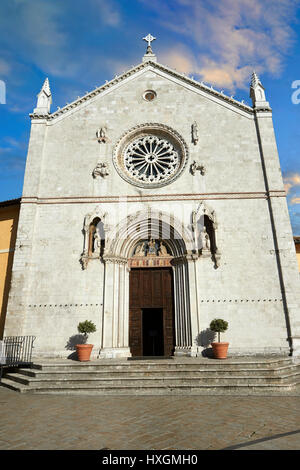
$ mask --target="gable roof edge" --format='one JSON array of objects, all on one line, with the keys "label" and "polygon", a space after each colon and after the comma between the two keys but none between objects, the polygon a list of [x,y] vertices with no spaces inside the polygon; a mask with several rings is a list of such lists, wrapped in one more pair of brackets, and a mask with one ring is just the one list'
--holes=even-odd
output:
[{"label": "gable roof edge", "polygon": [[44,119],[49,121],[53,120],[76,107],[101,93],[133,75],[143,69],[150,68],[158,69],[178,79],[180,79],[193,86],[238,108],[251,114],[254,114],[254,109],[250,106],[242,102],[237,101],[232,97],[230,97],[201,82],[199,82],[191,78],[184,74],[172,69],[169,67],[156,62],[149,61],[141,63],[118,76],[117,74],[111,81],[106,81],[104,85],[96,88],[82,97],[78,98],[71,103],[67,103],[63,108],[58,108],[55,112],[47,114],[48,115],[33,113],[29,114],[31,119]]}]

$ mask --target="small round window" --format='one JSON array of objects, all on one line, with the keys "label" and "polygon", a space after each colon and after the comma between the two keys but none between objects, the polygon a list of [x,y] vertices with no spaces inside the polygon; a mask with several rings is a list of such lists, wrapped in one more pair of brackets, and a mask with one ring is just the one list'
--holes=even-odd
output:
[{"label": "small round window", "polygon": [[147,101],[153,101],[156,97],[156,92],[152,90],[148,90],[143,94],[143,98]]}]

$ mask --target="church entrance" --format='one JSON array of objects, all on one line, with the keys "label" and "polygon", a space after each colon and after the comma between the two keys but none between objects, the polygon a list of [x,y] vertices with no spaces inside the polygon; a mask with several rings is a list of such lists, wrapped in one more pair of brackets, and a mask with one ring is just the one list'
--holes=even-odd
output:
[{"label": "church entrance", "polygon": [[171,356],[174,352],[175,342],[174,319],[173,296],[173,277],[172,268],[132,268],[130,272],[129,305],[129,344],[132,356]]},{"label": "church entrance", "polygon": [[143,356],[164,356],[164,343],[163,320],[163,308],[156,308],[148,309],[142,309],[143,350]]}]

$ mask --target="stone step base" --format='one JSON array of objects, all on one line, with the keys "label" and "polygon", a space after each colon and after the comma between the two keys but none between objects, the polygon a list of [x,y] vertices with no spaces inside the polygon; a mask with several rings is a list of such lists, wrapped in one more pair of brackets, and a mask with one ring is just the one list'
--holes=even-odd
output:
[{"label": "stone step base", "polygon": [[278,377],[269,377],[261,376],[251,377],[247,376],[241,377],[236,374],[232,376],[224,375],[221,377],[209,377],[204,375],[201,377],[188,377],[183,374],[180,376],[142,376],[142,374],[136,377],[128,377],[123,374],[122,378],[109,377],[105,376],[101,377],[80,377],[76,378],[62,377],[58,380],[51,377],[44,378],[36,377],[27,377],[21,374],[16,373],[12,374],[6,374],[5,379],[17,382],[24,385],[28,385],[34,387],[43,387],[47,386],[60,387],[71,386],[75,387],[96,386],[118,386],[127,385],[139,387],[155,384],[161,386],[198,385],[210,385],[214,386],[215,384],[228,385],[235,384],[233,385],[276,384],[286,383],[290,381],[300,381],[300,373],[295,372],[291,374],[285,375]]},{"label": "stone step base", "polygon": [[40,379],[58,380],[67,378],[71,379],[90,378],[97,378],[99,379],[107,377],[119,379],[123,377],[141,378],[150,377],[166,377],[170,378],[174,377],[178,378],[182,377],[205,378],[221,378],[225,376],[254,377],[259,377],[272,378],[299,372],[300,374],[300,366],[288,365],[283,367],[269,368],[249,369],[244,367],[239,369],[224,365],[224,368],[216,368],[212,365],[211,368],[194,367],[178,368],[171,367],[167,368],[163,368],[159,366],[148,368],[149,367],[139,368],[132,367],[126,368],[120,368],[116,366],[110,368],[104,367],[103,369],[87,367],[69,369],[63,368],[21,369],[16,370],[17,373],[27,377],[34,377]]},{"label": "stone step base", "polygon": [[75,370],[79,371],[96,370],[105,371],[122,370],[126,371],[135,370],[155,370],[159,367],[161,369],[174,370],[183,369],[181,370],[200,369],[225,369],[238,370],[242,368],[257,370],[258,369],[270,369],[288,366],[293,366],[293,361],[289,358],[283,358],[260,360],[253,360],[249,359],[239,360],[235,359],[219,360],[211,359],[207,360],[196,358],[188,358],[184,360],[175,358],[171,359],[167,358],[164,360],[159,359],[155,361],[150,359],[139,361],[134,361],[130,358],[123,360],[96,360],[83,363],[76,361],[61,361],[35,362],[32,368],[40,370],[47,371],[56,369],[62,371],[68,371]]},{"label": "stone step base", "polygon": [[109,395],[141,395],[190,394],[194,395],[201,394],[261,394],[284,393],[293,390],[300,382],[300,365],[289,358],[283,358],[260,360],[230,360],[226,361],[206,360],[180,360],[167,358],[166,360],[126,361],[122,360],[110,361],[101,360],[85,363],[66,361],[51,361],[40,363],[35,363],[32,369],[21,368],[11,372],[6,371],[1,383],[2,386],[24,393],[90,394]]},{"label": "stone step base", "polygon": [[213,386],[209,385],[188,385],[168,386],[170,385],[160,386],[155,385],[146,387],[126,386],[119,386],[115,387],[109,386],[102,386],[98,387],[90,386],[81,387],[77,386],[51,387],[36,388],[32,387],[18,385],[14,382],[4,379],[2,385],[13,390],[23,393],[50,394],[73,395],[73,394],[86,395],[120,396],[151,395],[216,395],[265,395],[280,394],[291,391],[297,384],[295,383],[270,385],[254,384],[252,386],[246,385],[217,385]]}]

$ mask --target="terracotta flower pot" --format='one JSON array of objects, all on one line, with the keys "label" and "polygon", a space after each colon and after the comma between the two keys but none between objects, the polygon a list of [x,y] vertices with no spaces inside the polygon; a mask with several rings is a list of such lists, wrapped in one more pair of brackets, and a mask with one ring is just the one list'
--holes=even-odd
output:
[{"label": "terracotta flower pot", "polygon": [[227,342],[215,342],[211,343],[213,351],[214,357],[214,358],[219,359],[226,359],[227,357],[227,352],[229,345],[229,343]]},{"label": "terracotta flower pot", "polygon": [[82,362],[87,361],[91,360],[90,359],[91,352],[93,348],[93,345],[91,344],[79,344],[77,345],[76,345],[78,360]]}]

